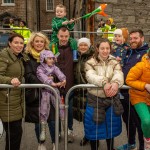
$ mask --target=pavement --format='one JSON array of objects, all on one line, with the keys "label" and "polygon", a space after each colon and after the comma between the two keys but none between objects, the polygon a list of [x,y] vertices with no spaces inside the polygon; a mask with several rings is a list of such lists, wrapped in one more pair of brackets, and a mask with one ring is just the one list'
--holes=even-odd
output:
[{"label": "pavement", "polygon": [[[21,149],[19,150],[37,150],[38,148],[38,143],[35,135],[34,128],[34,124],[30,123],[23,123],[23,128],[24,132],[23,133],[21,145]],[[68,143],[68,150],[90,150],[90,146],[89,142],[86,146],[80,146],[80,141],[83,137],[84,133],[83,123],[78,121],[74,120],[74,127],[73,125],[74,131],[74,135],[75,133],[74,140],[75,138],[74,143]],[[116,136],[114,146],[116,147],[121,145],[127,143],[127,139],[125,126],[123,122],[122,131],[122,132],[117,138]],[[52,150],[52,145],[49,133],[47,128],[47,139],[45,143],[47,150]],[[5,150],[5,132],[3,136],[0,140],[0,150]],[[99,150],[107,150],[106,145],[106,144],[105,140],[101,140],[100,143]],[[61,142],[60,140],[59,146],[59,150],[63,150],[64,148],[64,137],[62,132]]]}]

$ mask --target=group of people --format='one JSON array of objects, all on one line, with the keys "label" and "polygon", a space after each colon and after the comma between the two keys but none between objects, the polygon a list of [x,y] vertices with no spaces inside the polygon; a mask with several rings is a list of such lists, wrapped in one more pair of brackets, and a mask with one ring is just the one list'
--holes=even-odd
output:
[{"label": "group of people", "polygon": [[15,19],[11,18],[10,17],[8,27],[12,29],[12,32],[17,33],[23,36],[24,38],[24,45],[25,47],[27,43],[29,38],[30,38],[31,32],[31,31],[28,27],[27,29],[27,24],[24,20],[20,20],[19,23],[19,25],[16,25],[14,20]]},{"label": "group of people", "polygon": [[[84,136],[80,143],[81,146],[85,145],[90,140],[91,150],[97,150],[99,146],[99,140],[106,139],[108,150],[114,150],[114,138],[121,133],[121,115],[126,125],[128,144],[118,147],[118,149],[127,148],[125,149],[136,150],[137,148],[135,137],[136,133],[136,128],[138,129],[139,147],[140,150],[150,150],[150,131],[149,127],[150,123],[149,111],[150,89],[149,71],[150,55],[148,44],[144,43],[144,35],[142,30],[138,29],[132,30],[129,34],[126,28],[116,29],[114,32],[114,38],[112,44],[105,36],[98,42],[94,48],[91,44],[90,39],[83,37],[77,41],[70,37],[70,30],[72,30],[74,25],[74,19],[69,21],[66,17],[66,8],[62,5],[56,5],[56,18],[52,20],[53,33],[51,42],[43,32],[33,32],[30,36],[26,45],[25,51],[23,51],[24,47],[24,37],[20,34],[12,34],[8,40],[8,48],[0,51],[0,84],[10,84],[16,87],[23,83],[34,84],[46,84],[52,86],[56,90],[60,100],[65,97],[69,89],[76,84],[84,84],[88,83],[98,86],[97,89],[89,88],[83,92],[81,91],[72,92],[69,97],[68,120],[68,142],[72,143],[74,141],[73,124],[73,100],[77,99],[76,108],[82,103],[85,111],[81,117],[84,124]],[[25,107],[25,122],[35,123],[35,132],[39,145],[38,149],[45,148],[44,144],[46,137],[46,124],[48,123],[51,138],[53,145],[53,150],[55,150],[55,110],[56,104],[54,94],[49,90],[44,88],[40,90],[36,89],[26,89],[25,94],[25,102],[24,104],[23,89],[14,88],[10,90],[4,89],[0,89],[0,117],[3,123],[4,128],[6,132],[6,143],[5,150],[19,150],[22,136],[22,120]],[[124,83],[132,87],[130,89],[120,89]],[[64,120],[64,112],[60,111],[60,119]],[[61,123],[59,131],[61,137]],[[129,44],[127,44],[128,36],[129,35]],[[108,21],[112,22],[111,17]]]}]

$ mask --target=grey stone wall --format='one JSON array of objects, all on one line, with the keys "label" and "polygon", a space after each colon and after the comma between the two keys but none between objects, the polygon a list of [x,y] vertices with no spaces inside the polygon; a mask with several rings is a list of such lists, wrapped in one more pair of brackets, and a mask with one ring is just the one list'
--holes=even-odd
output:
[{"label": "grey stone wall", "polygon": [[[105,11],[108,15],[108,17],[112,17],[113,18],[115,23],[118,28],[125,27],[126,27],[130,30],[129,31],[134,28],[138,28],[143,30],[144,32],[146,41],[150,43],[150,0],[95,0],[95,7],[97,7],[102,3],[106,3],[108,4],[106,9]],[[105,20],[108,18],[104,17],[103,17],[99,15],[95,15],[95,30],[97,29],[97,25],[101,18],[102,18]]]}]

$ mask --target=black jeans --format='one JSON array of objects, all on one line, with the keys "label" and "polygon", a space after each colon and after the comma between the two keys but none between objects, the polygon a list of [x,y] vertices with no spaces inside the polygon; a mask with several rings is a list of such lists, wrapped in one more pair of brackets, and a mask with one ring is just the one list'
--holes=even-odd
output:
[{"label": "black jeans", "polygon": [[[92,140],[90,141],[91,149],[92,150],[98,150],[99,144],[99,140]],[[114,144],[114,139],[113,138],[111,139],[106,139],[107,146],[107,150],[113,150]]]},{"label": "black jeans", "polygon": [[22,120],[17,120],[19,121],[7,122],[3,122],[4,129],[6,133],[6,143],[5,150],[20,150],[20,147],[22,135]]},{"label": "black jeans", "polygon": [[124,113],[122,115],[123,121],[125,122],[127,133],[128,139],[128,143],[131,144],[135,144],[136,130],[137,128],[139,143],[139,148],[140,150],[144,150],[144,146],[143,133],[141,128],[141,124],[140,117],[139,119],[137,112],[136,114],[136,110],[135,110],[133,105],[129,102],[129,97],[128,90],[121,90],[121,94],[125,97],[121,101],[122,104],[124,109]]}]

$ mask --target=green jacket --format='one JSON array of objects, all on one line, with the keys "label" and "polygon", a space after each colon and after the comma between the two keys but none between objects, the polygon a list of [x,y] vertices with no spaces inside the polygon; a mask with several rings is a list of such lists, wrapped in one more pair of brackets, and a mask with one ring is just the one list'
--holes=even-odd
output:
[{"label": "green jacket", "polygon": [[74,29],[74,25],[76,24],[73,23],[65,25],[63,25],[61,24],[65,21],[69,21],[68,20],[66,17],[60,18],[55,17],[55,18],[52,19],[52,32],[53,32],[51,37],[51,41],[53,42],[57,42],[57,34],[59,29],[63,26],[68,27],[66,28],[70,31]]},{"label": "green jacket", "polygon": [[[23,116],[23,102],[24,104],[23,97],[23,90],[19,88],[14,88],[10,89],[10,92],[8,96],[8,90],[4,88],[0,88],[0,118],[1,118],[3,122],[9,122],[16,121],[22,118]],[[19,54],[20,58],[18,58],[13,54],[11,49],[9,48],[4,48],[0,53],[0,84],[11,84],[11,82],[12,78],[16,77],[17,78],[22,82],[20,83],[24,83],[24,77],[23,79],[24,73],[23,59],[26,60],[28,59],[26,55],[24,54]]]}]

